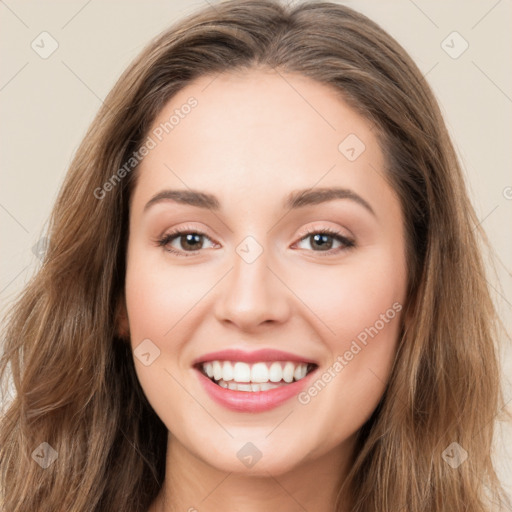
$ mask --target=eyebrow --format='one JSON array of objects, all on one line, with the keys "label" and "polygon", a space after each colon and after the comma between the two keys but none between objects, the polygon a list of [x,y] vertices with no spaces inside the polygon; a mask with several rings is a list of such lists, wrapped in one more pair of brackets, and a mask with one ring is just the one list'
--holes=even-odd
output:
[{"label": "eyebrow", "polygon": [[[314,188],[291,191],[283,202],[283,208],[290,210],[297,209],[326,202],[337,199],[348,199],[362,206],[373,215],[376,215],[373,209],[369,203],[355,192],[349,189],[337,187],[331,187],[327,188]],[[217,211],[221,210],[221,204],[217,197],[211,194],[195,190],[187,189],[167,189],[159,192],[150,199],[146,204],[144,208],[144,212],[154,205],[165,201],[169,201],[201,208]]]}]

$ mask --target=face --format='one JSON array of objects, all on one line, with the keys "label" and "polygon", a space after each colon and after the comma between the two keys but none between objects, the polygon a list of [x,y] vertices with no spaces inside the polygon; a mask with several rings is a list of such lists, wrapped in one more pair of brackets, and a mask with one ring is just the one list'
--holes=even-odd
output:
[{"label": "face", "polygon": [[[227,471],[279,474],[316,459],[346,452],[359,428],[368,420],[382,396],[396,351],[406,287],[405,239],[399,200],[384,178],[384,159],[370,124],[344,103],[333,89],[302,76],[252,70],[246,73],[203,77],[182,90],[163,108],[148,135],[148,152],[142,161],[131,201],[125,294],[126,315],[137,375],[148,400],[182,450],[209,465]],[[247,456],[255,456],[256,464],[246,464]],[[211,371],[218,384],[203,374]]]}]

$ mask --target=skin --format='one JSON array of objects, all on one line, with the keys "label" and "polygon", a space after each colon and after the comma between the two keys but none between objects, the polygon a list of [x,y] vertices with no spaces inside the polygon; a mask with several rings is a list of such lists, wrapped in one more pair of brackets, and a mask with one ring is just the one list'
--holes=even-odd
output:
[{"label": "skin", "polygon": [[[203,389],[191,362],[201,355],[227,348],[255,349],[276,348],[317,360],[320,375],[351,347],[358,334],[374,324],[395,303],[405,306],[406,266],[403,221],[399,200],[384,178],[384,157],[368,122],[345,104],[334,89],[305,77],[259,69],[198,79],[171,99],[154,122],[153,129],[165,121],[193,95],[199,104],[143,159],[131,201],[124,312],[120,315],[119,328],[129,331],[133,349],[147,338],[160,349],[160,355],[147,367],[134,357],[138,377],[148,400],[169,431],[165,485],[149,512],[238,510],[246,512],[278,510],[282,512],[334,510],[337,490],[353,461],[355,435],[371,415],[383,395],[397,349],[401,312],[387,322],[311,401],[304,405],[294,398],[263,414],[233,412],[212,401]],[[376,215],[350,199],[338,199],[291,211],[282,210],[281,202],[291,190],[333,186],[349,188],[369,202]],[[169,201],[158,202],[144,212],[145,204],[162,189],[196,189],[216,195],[222,205],[219,212]],[[155,241],[175,227],[191,228],[207,233],[195,243],[196,253],[179,236],[167,246],[193,256],[176,256]],[[331,237],[330,256],[303,230],[330,227],[355,240],[356,246],[348,249]],[[354,161],[349,161],[337,148],[350,132],[363,141],[367,149]],[[236,253],[237,246],[250,234],[264,250],[250,265]],[[250,441],[263,455],[251,469],[244,466],[236,453]],[[344,510],[351,505],[343,498]]]}]

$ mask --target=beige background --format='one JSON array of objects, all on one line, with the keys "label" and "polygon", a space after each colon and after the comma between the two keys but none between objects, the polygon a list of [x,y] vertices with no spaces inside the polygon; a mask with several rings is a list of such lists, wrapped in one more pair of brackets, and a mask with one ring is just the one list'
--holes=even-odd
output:
[{"label": "beige background", "polygon": [[[42,235],[47,218],[71,158],[101,102],[126,66],[150,39],[173,22],[198,7],[206,5],[206,0],[157,2],[88,0],[72,1],[44,1],[0,0],[0,48],[2,64],[0,70],[0,143],[1,155],[0,228],[1,235],[0,300],[3,311],[37,267],[39,261],[32,249]],[[497,305],[508,331],[512,333],[512,128],[511,124],[512,100],[512,4],[510,0],[448,1],[405,0],[381,1],[358,0],[345,3],[369,16],[395,37],[413,57],[436,93],[466,173],[469,188],[480,221],[490,238],[497,254],[496,275],[489,278]],[[503,437],[498,440],[496,457],[500,478],[512,493],[512,428],[501,424]],[[512,405],[512,360],[510,346],[504,342],[505,398]],[[50,49],[50,36],[40,36],[44,30],[59,44],[57,50],[44,60],[32,47],[45,37],[45,49]],[[457,58],[451,57],[466,44],[470,46]],[[455,30],[462,37],[450,35]]]}]

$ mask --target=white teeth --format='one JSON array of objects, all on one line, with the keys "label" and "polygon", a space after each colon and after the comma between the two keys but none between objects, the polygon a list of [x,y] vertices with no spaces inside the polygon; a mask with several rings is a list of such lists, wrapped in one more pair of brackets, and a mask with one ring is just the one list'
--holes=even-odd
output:
[{"label": "white teeth", "polygon": [[213,376],[215,380],[220,380],[222,377],[223,373],[223,369],[221,363],[218,361],[213,361]]},{"label": "white teeth", "polygon": [[213,368],[213,364],[210,362],[203,364],[203,368],[209,378],[212,378],[214,375]]},{"label": "white teeth", "polygon": [[220,361],[216,360],[205,363],[202,366],[204,373],[210,378],[218,382],[222,382],[221,386],[231,389],[236,388],[230,386],[232,380],[234,385],[240,383],[246,383],[249,385],[239,389],[243,386],[239,386],[235,389],[250,391],[252,389],[259,391],[263,387],[267,388],[270,383],[290,383],[301,379],[305,377],[307,373],[308,363],[297,363],[289,361],[285,362],[259,362],[252,364],[241,362]]},{"label": "white teeth", "polygon": [[241,362],[237,362],[234,364],[233,379],[234,381],[243,383],[244,382],[250,382],[251,378],[251,371],[250,367],[247,363]]},{"label": "white teeth", "polygon": [[268,382],[268,369],[266,363],[257,363],[252,366],[251,371],[251,381],[255,383],[263,383]]},{"label": "white teeth", "polygon": [[230,362],[226,361],[223,365],[222,378],[226,381],[230,381],[234,379],[234,370],[233,366]]},{"label": "white teeth", "polygon": [[295,368],[294,364],[290,362],[287,362],[283,370],[283,379],[284,381],[289,383],[293,381],[293,376]]},{"label": "white teeth", "polygon": [[299,380],[306,376],[307,372],[307,366],[305,367],[304,365],[300,365],[295,368],[293,376],[295,380]]},{"label": "white teeth", "polygon": [[275,362],[270,366],[269,375],[269,380],[272,382],[278,382],[282,380],[282,368],[280,363],[279,362]]},{"label": "white teeth", "polygon": [[225,382],[223,379],[217,382],[219,386],[232,390],[241,391],[252,392],[265,391],[287,385],[284,383],[280,383],[278,384],[265,382],[265,383],[240,384],[233,381],[229,382]]}]

